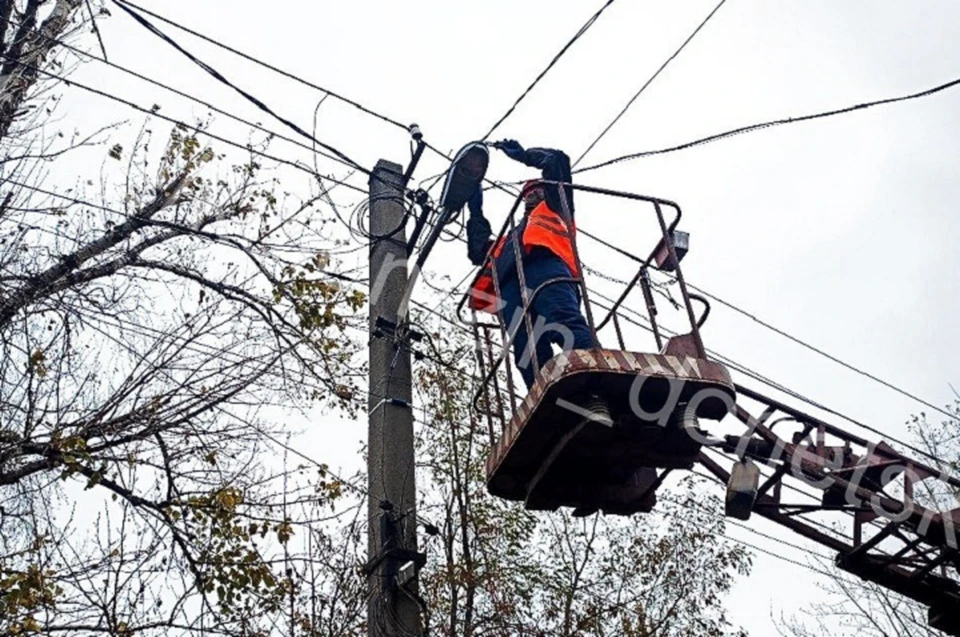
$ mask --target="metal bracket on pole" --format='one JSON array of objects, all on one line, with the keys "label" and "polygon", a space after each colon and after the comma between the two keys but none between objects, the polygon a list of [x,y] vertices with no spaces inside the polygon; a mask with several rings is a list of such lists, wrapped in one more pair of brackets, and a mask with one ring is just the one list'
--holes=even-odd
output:
[{"label": "metal bracket on pole", "polygon": [[410,199],[420,208],[420,213],[417,217],[415,226],[406,247],[406,252],[408,257],[412,254],[427,222],[427,219],[433,214],[434,210],[430,203],[428,193],[421,189],[414,191],[408,191],[406,196]]},{"label": "metal bracket on pole", "polygon": [[402,533],[399,527],[400,518],[395,515],[393,505],[388,501],[380,502],[381,511],[379,519],[380,536],[382,541],[381,548],[378,554],[367,562],[361,569],[364,575],[368,577],[381,570],[386,588],[392,590],[413,580],[426,563],[427,557],[425,553],[407,549],[402,546]]},{"label": "metal bracket on pole", "polygon": [[424,337],[423,333],[411,328],[409,323],[399,324],[382,316],[378,316],[375,322],[375,327],[373,335],[376,338],[389,338],[396,343],[421,342]]},{"label": "metal bracket on pole", "polygon": [[403,175],[401,185],[405,189],[415,170],[421,158],[427,144],[423,140],[423,135],[418,125],[414,123],[410,125],[409,129],[412,137],[417,145],[411,157],[411,161]]}]

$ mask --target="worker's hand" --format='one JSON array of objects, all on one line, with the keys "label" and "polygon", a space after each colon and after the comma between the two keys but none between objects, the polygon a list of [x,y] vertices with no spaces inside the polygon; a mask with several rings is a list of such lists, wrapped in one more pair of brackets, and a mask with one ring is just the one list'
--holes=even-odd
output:
[{"label": "worker's hand", "polygon": [[482,216],[483,196],[483,192],[482,185],[478,185],[477,190],[467,203],[471,218],[477,216]]},{"label": "worker's hand", "polygon": [[467,237],[468,257],[473,264],[478,266],[482,264],[490,247],[492,230],[488,221],[480,214],[474,215],[472,213],[466,224],[467,232]]},{"label": "worker's hand", "polygon": [[516,161],[524,162],[525,160],[526,152],[521,144],[515,140],[503,140],[494,144],[494,147],[504,152],[507,156]]}]

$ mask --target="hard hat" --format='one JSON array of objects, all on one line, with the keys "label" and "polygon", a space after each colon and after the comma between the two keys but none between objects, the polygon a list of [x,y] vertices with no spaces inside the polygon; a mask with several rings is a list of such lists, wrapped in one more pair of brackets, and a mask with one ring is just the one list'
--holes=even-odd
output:
[{"label": "hard hat", "polygon": [[542,181],[539,179],[532,179],[525,182],[523,187],[524,191],[531,189],[538,186],[542,187]]}]

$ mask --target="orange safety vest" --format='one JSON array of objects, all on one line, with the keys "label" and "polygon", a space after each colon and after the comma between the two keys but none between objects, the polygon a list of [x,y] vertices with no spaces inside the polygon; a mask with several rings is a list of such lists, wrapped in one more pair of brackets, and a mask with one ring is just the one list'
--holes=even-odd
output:
[{"label": "orange safety vest", "polygon": [[[574,276],[578,276],[579,270],[573,247],[573,236],[576,231],[575,223],[571,224],[570,231],[561,216],[548,207],[545,201],[537,205],[527,217],[521,240],[524,253],[528,253],[535,246],[546,248],[563,260]],[[483,267],[483,271],[470,290],[470,307],[476,310],[494,313],[498,310],[493,277],[492,261],[501,255],[505,242],[505,237],[501,237],[493,248]]]}]

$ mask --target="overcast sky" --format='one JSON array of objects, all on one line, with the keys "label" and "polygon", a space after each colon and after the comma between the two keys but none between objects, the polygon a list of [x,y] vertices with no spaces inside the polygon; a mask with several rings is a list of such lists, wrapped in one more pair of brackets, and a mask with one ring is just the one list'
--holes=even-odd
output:
[{"label": "overcast sky", "polygon": [[[673,154],[628,162],[583,175],[582,182],[677,200],[693,245],[683,267],[689,280],[765,320],[940,406],[953,398],[948,382],[959,382],[956,277],[960,261],[954,242],[958,234],[960,87],[931,97],[830,119],[762,131]],[[417,122],[431,143],[449,152],[484,134],[602,2],[581,0],[438,0],[319,2],[231,0],[142,0],[143,5],[405,123]],[[948,0],[730,0],[585,160],[585,165],[627,153],[669,146],[742,125],[919,91],[960,76],[960,3]],[[618,0],[566,55],[492,137],[513,137],[525,144],[560,147],[576,158],[716,4],[715,0]],[[703,334],[708,346],[798,391],[900,438],[907,436],[903,422],[922,406],[788,342],[729,310],[717,307]],[[113,17],[100,25],[110,59],[279,130],[283,129],[111,6]],[[761,636],[774,634],[771,615],[794,612],[818,597],[814,574],[772,558],[759,555],[753,576],[738,585],[730,601],[731,619]],[[317,135],[368,167],[382,157],[406,164],[409,138],[404,132],[330,99],[320,108]],[[182,43],[289,118],[308,128],[322,95],[170,29]],[[578,200],[578,225],[634,251],[647,253],[654,240],[639,209],[586,197]],[[74,78],[186,120],[206,114],[205,110],[90,62]],[[348,467],[366,425],[323,421],[311,423],[314,457]],[[137,115],[101,99],[73,92],[66,102],[71,126],[87,127]],[[430,265],[456,283],[470,270],[462,243],[441,245]],[[588,245],[584,262],[618,279],[634,274],[623,261]],[[495,153],[488,176],[510,182],[531,176],[529,170]],[[805,554],[734,528],[729,534],[803,562]],[[508,197],[491,195],[486,210],[495,226],[504,219]],[[216,118],[212,129],[244,142],[249,131]],[[754,528],[806,545],[787,531],[757,520]],[[435,156],[427,158],[416,177],[427,177],[445,168]],[[311,161],[307,152],[277,143],[276,154]],[[651,351],[653,343],[638,333],[630,349]],[[437,294],[421,287],[416,298],[435,303]],[[320,167],[342,177],[347,171],[326,161]],[[609,294],[616,288],[608,282],[588,281]]]}]

